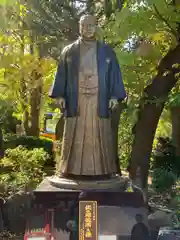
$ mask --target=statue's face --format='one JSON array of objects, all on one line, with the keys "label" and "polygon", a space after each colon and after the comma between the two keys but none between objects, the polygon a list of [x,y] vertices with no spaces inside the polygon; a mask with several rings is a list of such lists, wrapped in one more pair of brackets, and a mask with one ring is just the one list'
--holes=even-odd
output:
[{"label": "statue's face", "polygon": [[96,31],[96,21],[95,17],[91,16],[85,16],[81,18],[80,23],[80,35],[84,38],[89,39],[93,39],[95,37]]}]

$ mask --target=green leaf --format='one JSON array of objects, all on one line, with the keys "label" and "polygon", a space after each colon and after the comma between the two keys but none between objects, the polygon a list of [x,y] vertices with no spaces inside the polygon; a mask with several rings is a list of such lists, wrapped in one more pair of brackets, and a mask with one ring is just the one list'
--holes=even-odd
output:
[{"label": "green leaf", "polygon": [[17,1],[15,0],[0,0],[0,5],[9,6],[16,4]]}]

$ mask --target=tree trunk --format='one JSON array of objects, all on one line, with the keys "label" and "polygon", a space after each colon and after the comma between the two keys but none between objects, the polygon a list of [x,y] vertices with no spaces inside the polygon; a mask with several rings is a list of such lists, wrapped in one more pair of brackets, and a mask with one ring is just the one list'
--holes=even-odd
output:
[{"label": "tree trunk", "polygon": [[120,102],[119,103],[116,109],[112,111],[111,118],[111,124],[113,137],[114,143],[114,149],[116,156],[116,165],[118,170],[117,174],[121,175],[121,171],[119,155],[118,146],[118,134],[120,118],[121,114],[124,109],[124,104]]},{"label": "tree trunk", "polygon": [[41,73],[40,73],[35,70],[32,75],[33,81],[34,83],[35,81],[35,86],[31,89],[30,100],[30,130],[29,132],[31,136],[39,136],[40,129],[39,127],[40,123],[39,121],[40,113],[40,109],[42,93],[42,77]]},{"label": "tree trunk", "polygon": [[[24,76],[24,72],[22,70],[21,83],[20,95],[21,99],[21,105],[23,113],[22,125],[24,130],[26,134],[27,136],[29,132],[29,114],[27,105],[28,103],[28,91],[25,80]],[[24,57],[25,46],[25,42],[24,27],[24,23],[22,23],[23,25],[21,35],[20,34],[21,40],[21,52]]]},{"label": "tree trunk", "polygon": [[61,112],[60,117],[56,125],[55,134],[56,136],[56,140],[58,140],[62,141],[63,137],[64,127],[65,122],[64,119],[64,114],[62,113]]},{"label": "tree trunk", "polygon": [[1,127],[0,129],[0,159],[4,157],[4,147],[3,134]]},{"label": "tree trunk", "polygon": [[[180,63],[180,44],[173,50],[169,51],[165,57],[161,61],[158,67],[158,74],[154,78],[151,85],[148,86],[145,90],[145,96],[143,100],[142,98],[143,104],[139,110],[139,117],[135,129],[134,135],[134,140],[132,148],[130,169],[129,170],[132,180],[135,180],[138,166],[140,166],[141,172],[141,187],[145,190],[147,187],[147,183],[149,164],[149,160],[151,155],[152,147],[153,142],[158,122],[162,112],[164,105],[169,93],[174,86],[178,80],[176,74],[180,72],[180,69],[173,66],[175,64]],[[159,103],[156,102],[159,100]],[[154,100],[154,102],[150,102]]]},{"label": "tree trunk", "polygon": [[171,110],[172,126],[172,138],[176,148],[176,156],[180,156],[180,107],[178,106],[176,107],[172,107]]},{"label": "tree trunk", "polygon": [[[40,72],[41,66],[41,48],[39,48],[39,60],[38,65],[32,72],[31,78],[32,82],[32,88],[30,94],[30,126],[29,135],[34,136],[39,136],[40,130],[40,110],[42,95],[42,87],[43,89],[42,82],[42,73]],[[32,35],[30,37],[31,39],[30,50],[31,56],[32,54],[33,56],[35,47],[34,42],[38,40]]]},{"label": "tree trunk", "polygon": [[21,107],[23,112],[22,125],[26,135],[30,134],[29,133],[29,116],[28,105],[27,107],[28,103],[28,92],[27,94],[28,90],[27,87],[25,83],[24,76],[21,79],[21,88],[20,92],[21,102]]},{"label": "tree trunk", "polygon": [[26,135],[29,135],[29,113],[26,106],[22,106],[22,109],[24,109],[23,112],[23,123],[22,121],[23,128],[25,132]]}]

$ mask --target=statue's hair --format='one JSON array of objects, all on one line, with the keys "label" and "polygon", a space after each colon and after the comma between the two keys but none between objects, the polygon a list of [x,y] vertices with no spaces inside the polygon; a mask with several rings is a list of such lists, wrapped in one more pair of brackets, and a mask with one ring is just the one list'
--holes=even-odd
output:
[{"label": "statue's hair", "polygon": [[79,23],[81,23],[85,20],[88,19],[92,19],[96,22],[94,23],[97,23],[97,21],[96,17],[90,14],[86,14],[86,15],[81,16]]}]

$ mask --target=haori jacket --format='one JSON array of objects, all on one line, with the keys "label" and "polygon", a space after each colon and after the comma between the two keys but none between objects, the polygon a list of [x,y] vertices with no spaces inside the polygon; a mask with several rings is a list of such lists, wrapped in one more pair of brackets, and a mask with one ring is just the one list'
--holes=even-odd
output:
[{"label": "haori jacket", "polygon": [[[60,98],[64,98],[66,103],[65,117],[73,117],[78,116],[78,84],[79,76],[80,54],[80,40],[78,40],[64,48],[62,52],[60,60],[55,77],[53,84],[49,92],[49,97],[56,99]],[[104,118],[108,118],[110,114],[109,108],[108,104],[110,99],[113,98],[119,100],[123,100],[126,96],[126,94],[118,61],[116,55],[110,46],[102,42],[97,42],[97,62],[99,90],[98,91],[98,116]]]}]

